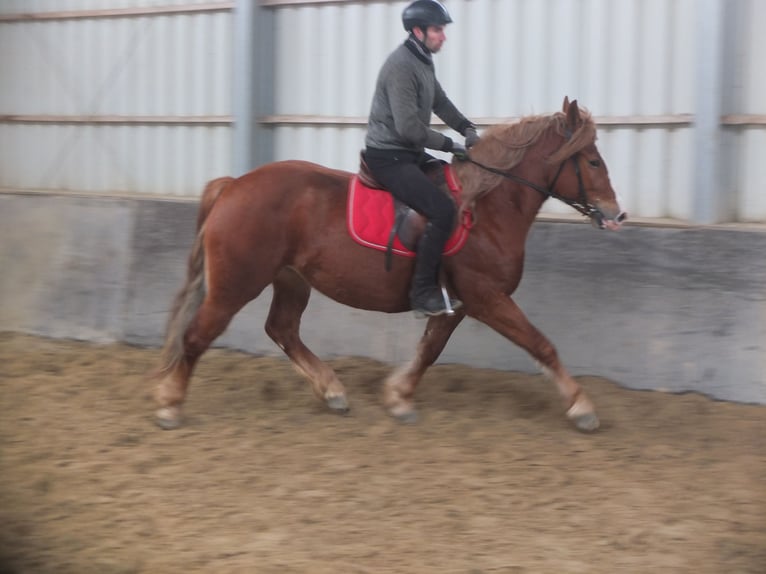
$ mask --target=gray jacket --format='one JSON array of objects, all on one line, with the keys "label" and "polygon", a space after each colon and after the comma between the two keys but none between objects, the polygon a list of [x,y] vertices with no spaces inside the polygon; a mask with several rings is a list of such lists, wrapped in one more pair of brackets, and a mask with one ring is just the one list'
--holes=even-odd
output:
[{"label": "gray jacket", "polygon": [[435,70],[429,54],[411,38],[390,54],[379,73],[368,122],[365,143],[367,147],[386,150],[403,149],[420,152],[426,148],[435,150],[452,151],[452,139],[430,128],[431,113],[434,113],[450,127],[463,135],[471,123],[448,98],[435,76]]}]

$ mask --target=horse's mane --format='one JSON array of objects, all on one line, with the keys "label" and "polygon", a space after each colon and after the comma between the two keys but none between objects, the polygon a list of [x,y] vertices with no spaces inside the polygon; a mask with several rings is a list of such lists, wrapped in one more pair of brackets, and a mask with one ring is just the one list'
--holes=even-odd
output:
[{"label": "horse's mane", "polygon": [[[552,131],[561,136],[568,136],[567,116],[562,111],[547,115],[527,116],[516,122],[495,125],[484,131],[479,142],[471,150],[471,158],[483,164],[504,171],[508,171],[520,164],[528,150],[543,137]],[[463,186],[462,209],[471,208],[479,197],[499,185],[503,180],[502,176],[492,173],[468,162],[453,162],[456,173]],[[561,147],[545,159],[552,164],[561,162],[595,141],[596,137],[596,127],[591,115],[586,109],[580,108],[580,124]]]}]

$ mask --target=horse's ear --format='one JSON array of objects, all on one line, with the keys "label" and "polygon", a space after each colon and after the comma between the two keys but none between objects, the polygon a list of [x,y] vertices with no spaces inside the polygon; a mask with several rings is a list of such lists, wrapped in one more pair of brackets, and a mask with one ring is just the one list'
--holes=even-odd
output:
[{"label": "horse's ear", "polygon": [[580,114],[578,105],[577,100],[573,100],[566,108],[567,124],[571,131],[575,131],[578,127],[580,122]]},{"label": "horse's ear", "polygon": [[569,99],[567,95],[566,97],[565,95],[562,108],[562,112],[566,114],[570,105]]}]

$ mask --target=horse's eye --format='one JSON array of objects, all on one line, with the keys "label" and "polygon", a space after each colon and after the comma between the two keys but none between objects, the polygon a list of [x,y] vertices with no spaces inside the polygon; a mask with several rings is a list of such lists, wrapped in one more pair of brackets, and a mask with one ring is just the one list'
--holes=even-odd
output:
[{"label": "horse's eye", "polygon": [[597,168],[601,166],[601,162],[597,159],[593,160],[590,160],[588,161],[589,165],[595,168]]}]

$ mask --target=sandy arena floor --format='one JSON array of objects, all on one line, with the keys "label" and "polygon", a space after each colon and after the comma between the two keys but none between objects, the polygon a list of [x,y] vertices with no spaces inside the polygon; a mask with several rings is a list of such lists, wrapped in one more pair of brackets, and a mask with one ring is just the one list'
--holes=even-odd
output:
[{"label": "sandy arena floor", "polygon": [[495,574],[627,573],[762,574],[766,571],[766,407],[721,403],[699,396],[630,391],[598,378],[579,378],[597,406],[603,428],[593,436],[580,434],[568,425],[553,386],[540,376],[440,365],[430,370],[418,392],[421,421],[414,426],[401,426],[381,409],[378,392],[389,367],[369,360],[351,358],[331,361],[347,388],[353,412],[344,418],[327,412],[287,361],[216,350],[204,356],[192,384],[184,428],[163,432],[152,424],[153,405],[145,375],[158,358],[158,350],[57,341],[0,333],[0,570],[3,574],[256,573],[432,573]]}]

